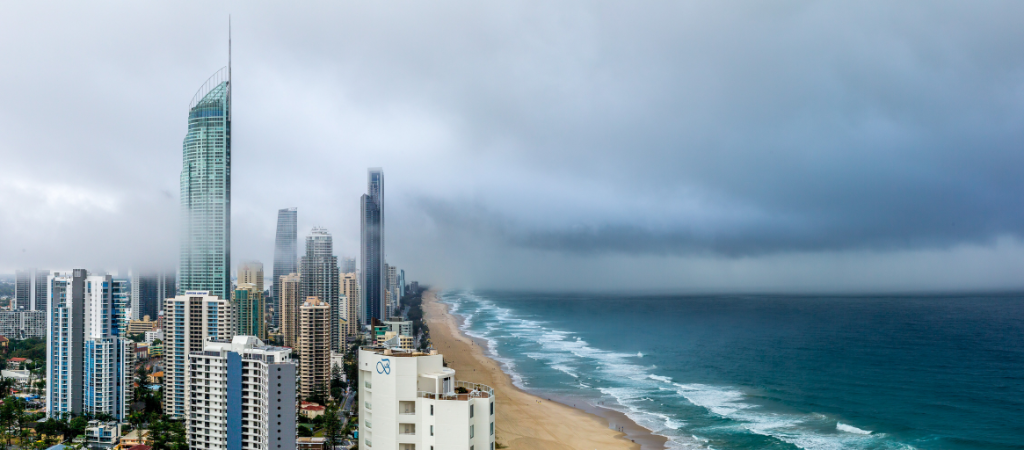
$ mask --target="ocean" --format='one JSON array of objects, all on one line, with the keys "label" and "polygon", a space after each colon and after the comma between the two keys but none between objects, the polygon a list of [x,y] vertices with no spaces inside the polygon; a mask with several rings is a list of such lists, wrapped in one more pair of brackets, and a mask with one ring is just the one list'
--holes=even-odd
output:
[{"label": "ocean", "polygon": [[623,412],[638,424],[669,439],[668,448],[762,449],[1024,449],[1024,296],[882,296],[860,297],[771,296],[641,296],[586,294],[551,294],[449,290],[438,297],[464,319],[463,332],[487,342],[490,356],[502,363],[517,385],[534,394],[583,402]]}]

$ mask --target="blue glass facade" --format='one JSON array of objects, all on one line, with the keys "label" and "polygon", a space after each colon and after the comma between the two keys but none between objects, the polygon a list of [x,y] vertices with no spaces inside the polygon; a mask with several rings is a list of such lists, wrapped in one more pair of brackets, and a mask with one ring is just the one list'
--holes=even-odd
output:
[{"label": "blue glass facade", "polygon": [[230,299],[230,275],[231,161],[230,82],[227,70],[221,70],[207,81],[190,103],[187,133],[183,143],[183,164],[180,181],[181,191],[182,235],[178,290],[180,294],[189,291],[207,291],[223,299]]}]

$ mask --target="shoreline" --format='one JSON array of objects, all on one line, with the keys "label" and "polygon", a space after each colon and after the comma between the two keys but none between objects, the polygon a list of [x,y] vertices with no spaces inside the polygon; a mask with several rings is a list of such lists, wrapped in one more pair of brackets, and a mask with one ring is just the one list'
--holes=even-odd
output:
[{"label": "shoreline", "polygon": [[[485,354],[486,343],[465,335],[460,328],[462,319],[450,313],[447,306],[436,299],[437,290],[425,292],[423,298],[424,319],[430,329],[431,344],[443,355],[448,366],[456,370],[456,379],[486,384],[495,389],[496,405],[496,442],[511,450],[550,449],[617,449],[646,450],[665,449],[667,438],[655,434],[632,421],[623,413],[579,400],[578,407],[569,406],[574,399],[556,398],[548,399],[523,390],[513,384],[510,376],[502,370],[501,364]],[[620,427],[626,432],[615,431]]]}]

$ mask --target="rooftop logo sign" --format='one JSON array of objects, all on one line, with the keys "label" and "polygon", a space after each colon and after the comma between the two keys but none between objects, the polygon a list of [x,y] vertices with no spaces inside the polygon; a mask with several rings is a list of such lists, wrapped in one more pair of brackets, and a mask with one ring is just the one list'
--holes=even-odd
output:
[{"label": "rooftop logo sign", "polygon": [[378,374],[390,374],[390,359],[384,358],[377,362],[376,367]]},{"label": "rooftop logo sign", "polygon": [[187,296],[204,296],[209,295],[209,291],[186,291],[185,294]]}]

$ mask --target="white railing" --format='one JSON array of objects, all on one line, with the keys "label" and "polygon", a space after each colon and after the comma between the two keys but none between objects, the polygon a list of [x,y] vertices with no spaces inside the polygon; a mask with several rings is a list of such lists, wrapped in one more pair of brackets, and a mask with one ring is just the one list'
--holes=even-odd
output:
[{"label": "white railing", "polygon": [[[493,397],[493,389],[486,385],[475,383],[456,381],[454,386],[456,391],[445,393],[438,393],[422,391],[417,391],[417,397],[438,400],[467,400],[471,398],[488,398]],[[457,393],[459,387],[466,389],[465,393]]]}]

